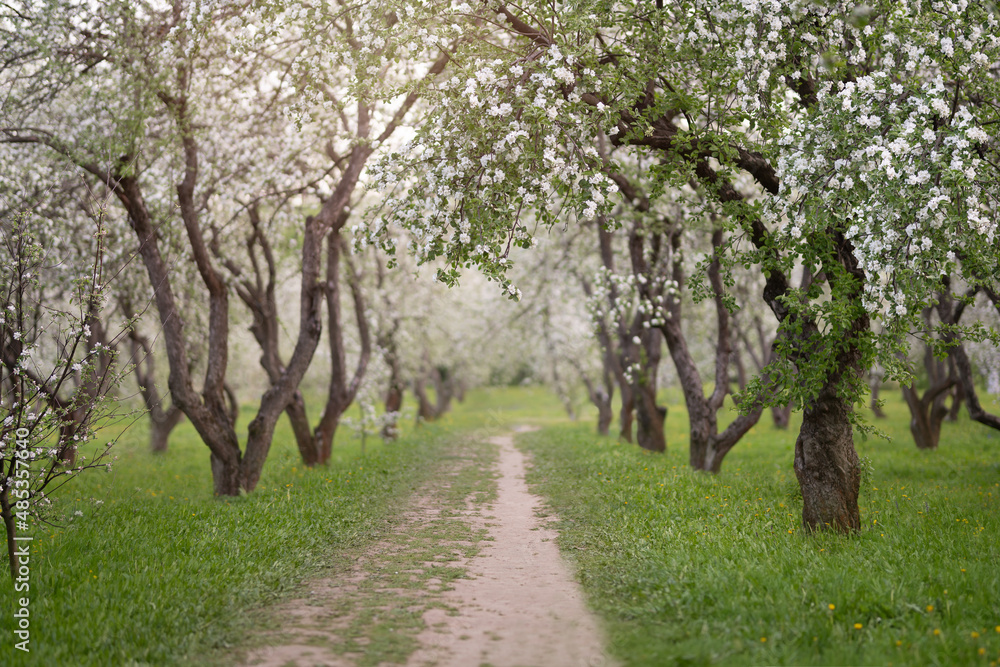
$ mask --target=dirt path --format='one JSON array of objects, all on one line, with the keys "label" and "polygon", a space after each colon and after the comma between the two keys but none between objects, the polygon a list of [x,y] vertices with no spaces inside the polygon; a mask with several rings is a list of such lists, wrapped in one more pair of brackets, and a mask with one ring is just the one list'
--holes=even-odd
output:
[{"label": "dirt path", "polygon": [[556,533],[537,514],[541,501],[530,493],[524,481],[525,459],[508,435],[460,447],[443,473],[418,493],[412,506],[399,516],[386,539],[351,561],[335,565],[333,577],[311,583],[307,595],[270,611],[272,631],[237,663],[262,667],[356,667],[404,663],[411,667],[585,667],[601,667],[614,664],[603,652],[598,625],[583,603],[582,595],[554,544]]},{"label": "dirt path", "polygon": [[464,667],[485,664],[493,666],[596,667],[612,664],[603,651],[598,623],[585,605],[581,592],[558,551],[555,541],[557,534],[536,515],[542,501],[530,493],[524,480],[525,456],[514,447],[512,436],[499,436],[490,440],[500,448],[497,500],[487,511],[485,526],[493,539],[467,566],[471,578],[457,580],[453,589],[444,594],[444,601],[458,613],[433,608],[423,615],[428,627],[418,637],[422,647],[409,658],[408,666],[415,667],[429,665]]}]

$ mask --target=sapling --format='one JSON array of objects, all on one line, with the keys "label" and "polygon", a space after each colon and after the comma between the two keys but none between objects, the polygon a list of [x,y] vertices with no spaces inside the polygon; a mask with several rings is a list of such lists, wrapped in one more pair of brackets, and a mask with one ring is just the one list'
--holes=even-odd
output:
[{"label": "sapling", "polygon": [[107,338],[101,317],[109,283],[105,269],[106,243],[105,205],[98,206],[92,220],[94,233],[86,269],[68,284],[57,284],[59,277],[75,267],[47,249],[45,221],[32,211],[4,204],[5,214],[0,223],[0,380],[0,516],[4,522],[11,577],[16,579],[21,564],[16,547],[32,521],[48,521],[46,513],[53,492],[84,471],[101,468],[110,470],[113,459],[110,452],[118,437],[98,438],[99,431],[135,415],[121,407],[112,394],[132,368],[116,364],[118,344],[132,324],[126,321],[113,338]]}]

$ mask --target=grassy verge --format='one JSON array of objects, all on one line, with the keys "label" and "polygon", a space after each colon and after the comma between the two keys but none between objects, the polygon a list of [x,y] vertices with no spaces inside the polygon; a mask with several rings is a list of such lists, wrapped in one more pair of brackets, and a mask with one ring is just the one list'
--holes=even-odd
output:
[{"label": "grassy verge", "polygon": [[901,402],[889,402],[890,420],[879,425],[897,438],[891,443],[873,440],[858,443],[859,453],[870,461],[873,470],[861,493],[863,531],[856,536],[804,535],[800,527],[801,502],[791,465],[796,426],[786,433],[762,422],[729,455],[720,476],[699,475],[688,470],[682,408],[672,408],[668,421],[670,450],[665,456],[649,455],[630,445],[594,436],[591,425],[551,427],[518,440],[533,454],[535,466],[528,478],[560,514],[561,548],[575,562],[591,603],[607,621],[611,651],[629,665],[713,664],[868,665],[998,665],[1000,653],[1000,436],[968,420],[945,425],[940,451],[918,452],[907,435],[907,410]]},{"label": "grassy verge", "polygon": [[[261,629],[260,610],[295,595],[304,581],[321,576],[385,535],[405,499],[437,471],[446,452],[473,429],[508,427],[523,420],[543,423],[559,413],[558,402],[542,388],[520,390],[486,390],[473,392],[438,424],[416,429],[406,419],[401,440],[388,445],[370,436],[363,454],[360,440],[347,427],[340,427],[330,467],[313,470],[302,467],[287,422],[282,418],[258,490],[247,496],[225,500],[213,497],[208,451],[187,422],[176,428],[166,455],[150,455],[141,421],[116,448],[118,459],[110,473],[93,471],[69,483],[53,498],[55,526],[33,525],[30,567],[30,654],[15,650],[13,611],[18,597],[10,583],[0,585],[3,613],[0,617],[0,665],[88,666],[197,664],[231,646],[242,646]],[[239,421],[244,428],[254,414],[247,408]],[[7,568],[5,551],[0,566]]]},{"label": "grassy verge", "polygon": [[55,516],[62,518],[55,527],[33,525],[30,580],[31,654],[14,650],[12,611],[16,594],[4,585],[4,612],[0,626],[0,665],[167,665],[193,659],[208,649],[242,643],[251,621],[242,613],[288,595],[304,579],[319,574],[331,554],[373,541],[402,500],[430,474],[451,436],[437,426],[421,429],[388,446],[369,438],[365,457],[349,433],[339,433],[335,459],[328,468],[309,470],[302,467],[285,423],[278,434],[258,490],[247,496],[222,500],[213,497],[207,452],[188,423],[176,429],[168,454],[156,457],[147,452],[141,425],[118,449],[119,460],[110,473],[96,472],[69,483],[56,500]]},{"label": "grassy verge", "polygon": [[366,545],[340,552],[330,560],[331,568],[322,579],[310,583],[310,594],[286,604],[261,609],[256,615],[261,632],[252,637],[240,651],[220,655],[219,665],[254,663],[257,648],[276,647],[289,662],[300,654],[310,664],[349,662],[360,667],[405,663],[418,645],[417,634],[425,629],[425,612],[435,608],[451,611],[441,598],[443,592],[451,589],[454,581],[466,576],[465,562],[477,555],[482,540],[489,539],[485,529],[474,529],[462,515],[495,499],[495,448],[482,437],[456,437],[440,458],[438,474],[421,488],[411,502],[397,509],[390,521],[391,526],[375,545]]}]

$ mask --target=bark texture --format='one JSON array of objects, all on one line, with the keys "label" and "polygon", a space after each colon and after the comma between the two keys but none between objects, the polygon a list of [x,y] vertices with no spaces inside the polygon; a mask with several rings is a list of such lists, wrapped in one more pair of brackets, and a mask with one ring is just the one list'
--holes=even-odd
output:
[{"label": "bark texture", "polygon": [[852,532],[860,530],[858,499],[860,487],[860,466],[853,442],[853,433],[850,417],[850,406],[838,396],[835,387],[828,386],[818,398],[807,405],[803,413],[803,421],[795,446],[794,469],[799,482],[803,500],[803,525],[808,530],[832,529],[841,532]]},{"label": "bark texture", "polygon": [[[838,391],[846,373],[860,376],[862,371],[859,341],[862,334],[871,328],[866,312],[856,309],[850,325],[843,333],[834,363],[817,395],[804,406],[803,421],[796,443],[794,466],[803,499],[803,526],[808,531],[829,529],[841,532],[853,532],[860,529],[860,517],[857,503],[860,484],[860,465],[853,443],[851,420],[852,405]],[[771,266],[765,283],[764,298],[786,335],[791,336],[794,363],[798,366],[810,363],[808,340],[820,336],[816,322],[792,312],[788,306],[789,280],[782,271]],[[828,281],[832,275],[846,274],[843,279],[853,281],[849,297],[858,303],[865,276],[855,260],[852,243],[836,230],[828,230],[833,246],[831,256],[827,258],[830,271],[824,272]],[[755,246],[768,253],[768,232],[759,218],[744,219]],[[733,201],[743,197],[729,184],[719,184],[722,199]],[[716,176],[705,164],[702,170],[709,170],[703,177],[709,180]]]},{"label": "bark texture", "polygon": [[637,372],[634,388],[636,399],[636,441],[639,446],[649,451],[662,452],[666,451],[666,442],[664,430],[667,408],[656,403],[657,384],[657,372],[661,357],[662,337],[658,329],[645,329],[641,337],[642,351],[641,370]]}]

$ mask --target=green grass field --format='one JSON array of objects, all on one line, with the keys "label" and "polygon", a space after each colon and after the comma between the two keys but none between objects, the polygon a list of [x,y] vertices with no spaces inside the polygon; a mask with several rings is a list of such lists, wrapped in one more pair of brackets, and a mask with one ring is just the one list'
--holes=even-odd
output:
[{"label": "green grass field", "polygon": [[870,465],[861,495],[862,532],[856,536],[805,535],[800,526],[801,503],[792,467],[796,423],[788,432],[775,429],[766,418],[728,455],[721,474],[715,477],[688,470],[683,406],[671,406],[667,455],[653,455],[611,438],[597,438],[588,425],[553,427],[522,437],[521,444],[533,453],[536,468],[528,477],[560,516],[561,548],[574,563],[593,606],[606,619],[611,652],[629,665],[996,665],[1000,656],[1000,434],[966,420],[945,424],[939,451],[917,451],[909,436],[906,406],[889,391],[888,419],[878,424],[895,439],[858,441],[857,448]]},{"label": "green grass field", "polygon": [[[862,490],[863,533],[852,537],[802,534],[791,462],[795,431],[781,432],[762,421],[728,456],[719,477],[692,473],[686,467],[685,416],[677,395],[668,391],[668,453],[661,457],[595,434],[587,412],[580,423],[568,423],[557,402],[544,388],[478,390],[437,425],[407,430],[399,441],[385,446],[372,437],[363,456],[358,439],[345,427],[338,434],[335,459],[327,469],[303,469],[287,430],[279,430],[257,493],[225,501],[213,498],[207,451],[187,423],[178,428],[165,457],[148,454],[141,423],[122,440],[113,472],[92,472],[69,484],[55,501],[56,527],[35,526],[31,565],[31,655],[15,651],[10,612],[0,622],[0,665],[197,665],[229,646],[244,645],[259,629],[260,609],[294,594],[303,581],[321,575],[333,554],[359,549],[377,539],[408,494],[434,474],[443,450],[469,435],[531,422],[544,428],[518,439],[536,461],[529,480],[559,514],[562,550],[574,563],[591,603],[605,620],[611,652],[628,665],[712,664],[996,665],[1000,657],[1000,435],[965,420],[946,425],[939,452],[918,452],[908,438],[906,407],[888,391],[890,421],[879,424],[896,440],[857,442],[873,469]],[[5,606],[13,611],[15,595],[7,585]]]},{"label": "green grass field", "polygon": [[[31,654],[14,650],[13,620],[7,611],[0,623],[0,665],[79,666],[201,664],[206,651],[240,643],[255,629],[248,612],[288,595],[305,579],[319,575],[329,554],[368,543],[380,534],[387,518],[434,469],[437,455],[451,436],[439,425],[408,432],[402,440],[385,447],[378,438],[369,438],[365,457],[360,455],[360,442],[345,426],[338,433],[334,459],[328,468],[310,470],[302,467],[287,425],[283,419],[257,492],[244,497],[221,500],[213,497],[208,451],[187,421],[176,429],[166,456],[149,454],[142,421],[121,440],[112,472],[92,471],[67,485],[56,500],[53,514],[58,526],[33,526],[30,585]],[[5,608],[13,611],[15,595],[8,584],[5,588]],[[253,414],[244,412],[240,423],[244,428]]]}]

